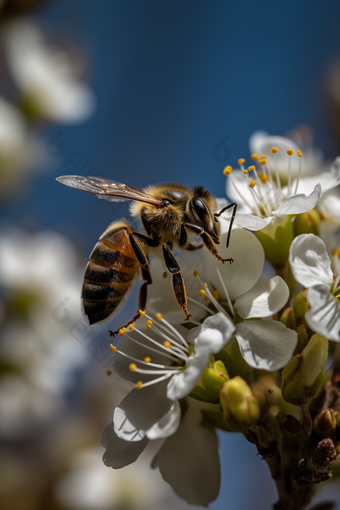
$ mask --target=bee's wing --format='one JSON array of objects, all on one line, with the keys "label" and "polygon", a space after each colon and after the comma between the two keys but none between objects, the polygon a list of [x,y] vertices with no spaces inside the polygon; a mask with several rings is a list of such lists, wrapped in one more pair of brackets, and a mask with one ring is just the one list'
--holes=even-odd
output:
[{"label": "bee's wing", "polygon": [[111,201],[117,201],[132,200],[141,201],[153,205],[157,207],[161,207],[162,201],[139,189],[128,185],[119,183],[108,179],[104,179],[93,177],[87,177],[69,175],[58,177],[56,180],[67,186],[99,195],[102,198]]}]

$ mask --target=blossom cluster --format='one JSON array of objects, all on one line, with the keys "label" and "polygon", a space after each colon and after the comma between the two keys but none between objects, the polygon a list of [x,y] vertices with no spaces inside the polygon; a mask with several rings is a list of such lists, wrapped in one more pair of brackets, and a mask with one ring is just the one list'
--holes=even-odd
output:
[{"label": "blossom cluster", "polygon": [[[140,320],[121,330],[118,345],[112,345],[114,372],[133,387],[114,410],[113,421],[105,430],[101,444],[106,448],[103,460],[106,465],[118,469],[134,462],[151,441],[161,440],[159,449],[152,463],[180,497],[193,504],[206,506],[218,496],[220,482],[220,469],[216,431],[240,432],[257,447],[261,454],[276,445],[278,463],[284,462],[280,446],[282,439],[299,441],[297,460],[318,440],[329,436],[337,447],[340,435],[332,420],[336,420],[336,399],[326,401],[324,389],[332,378],[332,369],[324,374],[329,351],[333,353],[333,371],[340,370],[338,350],[334,342],[340,343],[340,256],[338,231],[340,224],[340,157],[330,164],[315,156],[315,149],[289,139],[258,132],[251,137],[249,166],[243,158],[238,161],[239,169],[226,167],[226,196],[238,204],[229,247],[225,247],[231,217],[228,210],[220,216],[221,232],[220,256],[234,259],[232,264],[222,265],[205,249],[180,259],[186,285],[188,306],[193,318],[186,324],[173,296],[169,280],[160,259],[150,262],[154,283],[150,289],[146,310],[140,310]],[[325,408],[330,406],[331,422],[325,418]],[[219,198],[218,206],[228,204],[227,199]],[[330,476],[328,464],[323,480]],[[320,402],[315,404],[317,394]]]}]

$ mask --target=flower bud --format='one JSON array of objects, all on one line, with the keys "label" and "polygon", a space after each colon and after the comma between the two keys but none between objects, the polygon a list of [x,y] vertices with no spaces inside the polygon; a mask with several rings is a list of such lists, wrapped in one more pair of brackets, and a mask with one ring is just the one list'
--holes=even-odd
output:
[{"label": "flower bud", "polygon": [[281,217],[275,217],[268,226],[256,232],[256,235],[263,247],[266,259],[272,264],[275,269],[281,268],[285,266],[288,259],[290,246],[294,238],[294,229],[290,216],[285,216]]},{"label": "flower bud", "polygon": [[253,374],[254,369],[247,364],[242,355],[236,338],[233,338],[218,354],[218,359],[222,360],[227,370],[230,377],[238,375],[245,378],[252,374]]},{"label": "flower bud", "polygon": [[225,382],[229,380],[229,375],[222,361],[215,361],[212,356],[211,364],[204,369],[198,382],[191,394],[191,396],[199,400],[207,401],[208,402],[215,401],[219,399],[220,392]]},{"label": "flower bud", "polygon": [[282,375],[282,394],[285,400],[293,404],[300,406],[307,406],[310,402],[317,394],[321,388],[324,379],[324,375],[323,371],[327,360],[328,350],[328,341],[320,335],[314,334],[307,345],[301,353],[294,356],[283,370]]},{"label": "flower bud", "polygon": [[301,214],[297,215],[293,223],[295,237],[296,237],[302,234],[307,234],[311,233],[319,237],[320,223],[320,217],[318,212],[314,208],[308,212]]},{"label": "flower bud", "polygon": [[295,349],[294,354],[298,354],[301,353],[308,343],[308,336],[307,329],[304,324],[301,324],[297,329],[297,336],[298,334],[297,341],[297,345]]},{"label": "flower bud", "polygon": [[321,413],[314,421],[314,432],[319,438],[323,438],[331,436],[335,432],[337,423],[336,415],[332,409],[328,408]]},{"label": "flower bud", "polygon": [[259,417],[260,413],[259,405],[257,399],[253,395],[249,386],[241,377],[237,376],[225,383],[220,394],[220,400],[225,420],[227,424],[232,430],[241,432],[246,431],[253,422]]},{"label": "flower bud", "polygon": [[303,324],[307,327],[307,332],[311,335],[312,331],[309,327],[305,319],[305,314],[309,309],[310,308],[306,297],[307,289],[303,289],[296,297],[293,303],[293,310],[296,323],[297,326],[301,325],[299,324]]},{"label": "flower bud", "polygon": [[280,320],[286,327],[292,330],[295,330],[296,328],[295,315],[294,317],[293,309],[291,308],[286,308],[282,314]]}]

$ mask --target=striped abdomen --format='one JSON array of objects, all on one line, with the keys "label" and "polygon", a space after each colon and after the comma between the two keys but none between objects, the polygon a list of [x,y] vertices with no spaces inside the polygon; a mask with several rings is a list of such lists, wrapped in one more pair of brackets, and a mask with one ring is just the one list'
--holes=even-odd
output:
[{"label": "striped abdomen", "polygon": [[132,231],[128,226],[117,222],[107,228],[92,252],[87,266],[85,271],[82,295],[84,310],[91,324],[101,321],[109,317],[116,309],[128,291],[137,273],[139,266],[138,261],[131,246],[128,233]]}]

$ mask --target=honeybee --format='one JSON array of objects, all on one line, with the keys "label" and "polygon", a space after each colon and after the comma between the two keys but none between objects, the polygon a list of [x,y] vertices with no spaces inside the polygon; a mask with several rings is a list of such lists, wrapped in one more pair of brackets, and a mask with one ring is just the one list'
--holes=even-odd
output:
[{"label": "honeybee", "polygon": [[[124,220],[113,222],[100,237],[92,252],[85,271],[82,292],[83,307],[90,324],[102,321],[113,315],[137,278],[140,268],[143,281],[139,294],[139,310],[145,310],[147,298],[147,288],[152,282],[149,267],[149,256],[151,252],[162,254],[166,266],[172,277],[172,287],[177,303],[182,308],[186,321],[192,317],[187,308],[186,290],[179,266],[173,254],[174,247],[191,251],[205,247],[222,263],[232,263],[233,259],[222,259],[214,245],[219,244],[220,230],[219,216],[227,209],[233,208],[227,239],[228,247],[232,226],[236,213],[237,203],[229,204],[217,213],[215,200],[211,192],[201,186],[189,187],[183,184],[169,183],[149,186],[145,191],[131,186],[106,179],[77,176],[61,176],[56,180],[68,186],[99,195],[99,197],[111,201],[132,200],[131,215],[140,218],[147,235],[137,232]],[[190,243],[188,232],[200,236],[202,243],[198,246]],[[139,311],[123,328],[136,321],[141,316]],[[119,331],[109,333],[115,335]]]}]

